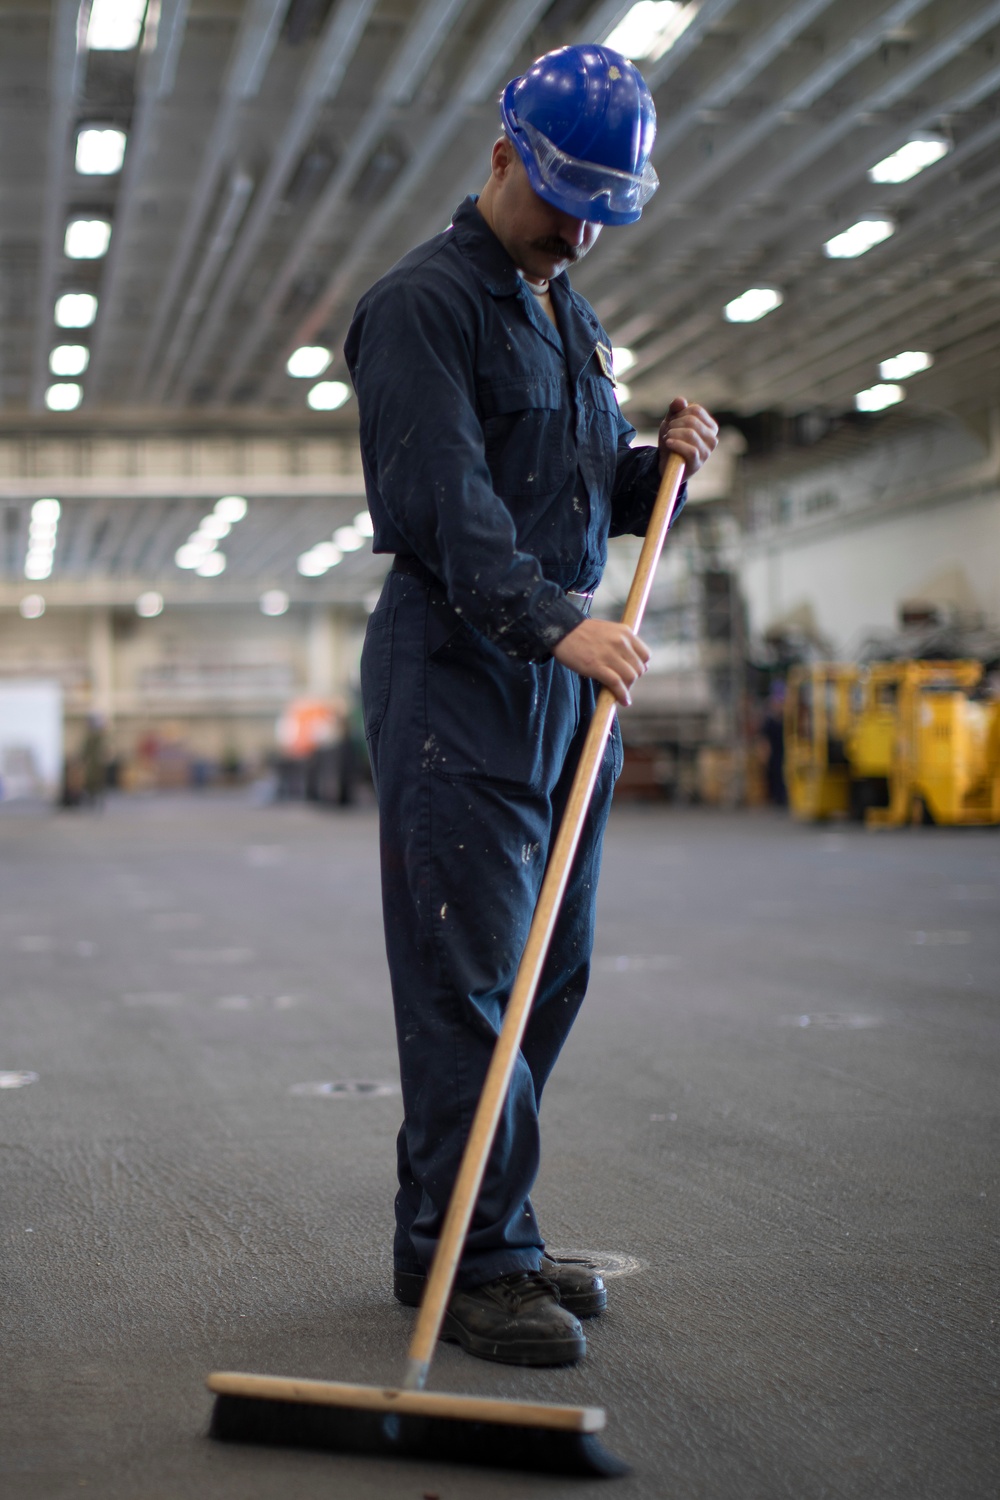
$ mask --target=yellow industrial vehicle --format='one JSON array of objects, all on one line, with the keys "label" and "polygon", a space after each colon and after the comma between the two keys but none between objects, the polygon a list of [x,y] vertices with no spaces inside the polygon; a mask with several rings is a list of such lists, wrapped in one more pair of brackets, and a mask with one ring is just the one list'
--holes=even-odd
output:
[{"label": "yellow industrial vehicle", "polygon": [[896,687],[895,732],[887,779],[887,806],[867,808],[866,821],[872,826],[897,826],[910,820],[948,824],[1000,824],[1000,702],[979,702],[969,696],[982,680],[982,664],[972,661],[906,661],[877,664],[868,670],[875,687]]},{"label": "yellow industrial vehicle", "polygon": [[785,734],[784,747],[785,778],[791,810],[796,817],[809,821],[824,821],[832,817],[846,815],[850,809],[850,776],[845,743],[852,724],[852,694],[859,669],[844,664],[822,664],[792,668],[788,676],[784,713]]},{"label": "yellow industrial vehicle", "polygon": [[924,821],[946,824],[1000,824],[1000,701],[978,702],[971,695],[982,680],[982,665],[973,661],[891,661],[863,667],[827,664],[793,669],[788,680],[785,710],[785,771],[791,809],[799,819],[817,821],[851,813],[875,828]]}]

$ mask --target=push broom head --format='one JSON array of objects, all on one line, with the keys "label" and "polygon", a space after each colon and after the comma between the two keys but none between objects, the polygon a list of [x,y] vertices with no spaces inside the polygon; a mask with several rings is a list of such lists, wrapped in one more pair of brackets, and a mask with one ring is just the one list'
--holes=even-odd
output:
[{"label": "push broom head", "polygon": [[593,1477],[610,1477],[627,1473],[626,1466],[603,1448],[597,1435],[605,1425],[602,1409],[517,1402],[297,1379],[216,1372],[206,1382],[216,1397],[208,1435],[217,1440],[449,1462]]}]

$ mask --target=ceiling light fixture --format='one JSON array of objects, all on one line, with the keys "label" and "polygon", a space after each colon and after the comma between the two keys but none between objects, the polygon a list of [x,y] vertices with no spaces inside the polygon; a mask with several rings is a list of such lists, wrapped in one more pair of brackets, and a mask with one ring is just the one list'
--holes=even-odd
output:
[{"label": "ceiling light fixture", "polygon": [[36,582],[51,576],[52,571],[61,506],[57,499],[46,497],[35,501],[32,507],[29,528],[27,552],[24,567],[25,577]]},{"label": "ceiling light fixture", "polygon": [[19,612],[24,619],[38,619],[45,613],[45,601],[42,595],[36,594],[30,594],[21,599],[19,606]]},{"label": "ceiling light fixture", "polygon": [[346,403],[351,393],[351,388],[344,382],[335,380],[322,382],[316,385],[309,391],[307,399],[309,406],[316,410],[336,410]]},{"label": "ceiling light fixture", "polygon": [[363,545],[363,537],[353,525],[346,525],[336,529],[333,534],[333,542],[344,554],[359,550]]},{"label": "ceiling light fixture", "polygon": [[933,364],[933,355],[924,351],[904,351],[879,363],[879,373],[883,380],[894,381],[905,379],[929,369]]},{"label": "ceiling light fixture", "polygon": [[196,544],[189,541],[177,549],[174,556],[175,565],[182,569],[195,569],[209,554],[205,547]]},{"label": "ceiling light fixture", "polygon": [[155,618],[163,612],[164,606],[164,598],[159,592],[150,590],[142,593],[135,601],[135,610],[137,615],[143,618]]},{"label": "ceiling light fixture", "polygon": [[623,375],[636,364],[636,357],[633,351],[625,346],[614,346],[612,352],[612,363],[615,376]]},{"label": "ceiling light fixture", "polygon": [[106,254],[109,246],[111,234],[111,223],[104,219],[74,219],[67,226],[64,241],[64,253],[70,259],[98,259]]},{"label": "ceiling light fixture", "polygon": [[356,515],[353,520],[353,525],[359,536],[366,538],[370,538],[374,536],[374,526],[370,514],[367,510],[363,510]]},{"label": "ceiling light fixture", "polygon": [[942,135],[931,133],[923,133],[912,138],[897,150],[871,167],[867,175],[872,182],[883,184],[899,184],[909,180],[944,157],[951,149],[951,143]]},{"label": "ceiling light fixture", "polygon": [[858,411],[871,413],[880,411],[905,399],[905,391],[902,386],[893,383],[877,384],[855,394],[855,406]]},{"label": "ceiling light fixture", "polygon": [[49,386],[45,393],[45,404],[52,411],[67,411],[75,409],[80,403],[82,399],[82,388],[79,384],[70,382],[59,382]]},{"label": "ceiling light fixture", "polygon": [[676,41],[693,19],[699,7],[697,3],[680,4],[678,0],[638,0],[607,36],[604,44],[631,59],[656,59],[663,55]]},{"label": "ceiling light fixture", "polygon": [[297,568],[300,574],[307,577],[318,577],[340,562],[343,554],[333,542],[320,542],[306,552],[300,555],[297,560]]},{"label": "ceiling light fixture", "polygon": [[55,346],[50,353],[49,364],[51,373],[60,376],[73,376],[81,374],[85,371],[89,362],[89,349],[85,346],[68,344]]},{"label": "ceiling light fixture", "polygon": [[227,563],[225,555],[217,551],[212,551],[202,557],[201,561],[197,564],[194,570],[200,577],[214,577],[219,575],[225,570]]},{"label": "ceiling light fixture", "polygon": [[247,502],[244,497],[236,495],[227,495],[219,499],[214,506],[214,514],[233,525],[244,518],[247,512]]},{"label": "ceiling light fixture", "polygon": [[287,362],[286,368],[289,375],[298,378],[314,378],[322,373],[329,365],[332,355],[331,349],[321,346],[301,346],[292,353]]},{"label": "ceiling light fixture", "polygon": [[95,295],[88,293],[65,293],[58,297],[55,304],[54,319],[57,326],[70,328],[85,327],[92,325],[96,317],[98,300]]},{"label": "ceiling light fixture", "polygon": [[733,323],[749,323],[756,322],[781,305],[783,301],[782,293],[775,288],[754,287],[748,289],[725,305],[722,312],[726,320]]},{"label": "ceiling light fixture", "polygon": [[618,381],[614,388],[615,395],[620,405],[624,405],[632,399],[632,392],[630,387],[623,381]]},{"label": "ceiling light fixture", "polygon": [[890,220],[883,217],[863,218],[826,242],[823,247],[826,255],[831,258],[857,258],[891,236],[895,230],[895,224]]},{"label": "ceiling light fixture", "polygon": [[86,44],[89,50],[125,51],[137,47],[141,35],[146,8],[146,0],[93,0],[87,31]]},{"label": "ceiling light fixture", "polygon": [[262,613],[267,616],[275,617],[285,614],[289,607],[289,595],[284,591],[279,589],[268,590],[260,597],[259,606]]},{"label": "ceiling light fixture", "polygon": [[78,132],[75,159],[76,171],[82,175],[112,175],[120,171],[124,160],[127,138],[126,133],[116,127],[84,127]]},{"label": "ceiling light fixture", "polygon": [[224,538],[229,534],[232,528],[230,522],[217,513],[213,513],[203,518],[199,524],[198,530],[201,535],[211,539],[215,542]]}]

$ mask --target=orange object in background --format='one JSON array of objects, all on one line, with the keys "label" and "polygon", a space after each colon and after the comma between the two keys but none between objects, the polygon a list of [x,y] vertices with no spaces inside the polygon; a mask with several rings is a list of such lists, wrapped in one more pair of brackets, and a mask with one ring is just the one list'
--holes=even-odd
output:
[{"label": "orange object in background", "polygon": [[345,705],[338,699],[299,698],[289,703],[277,721],[276,736],[282,754],[297,759],[305,759],[316,750],[337,743],[344,735]]}]

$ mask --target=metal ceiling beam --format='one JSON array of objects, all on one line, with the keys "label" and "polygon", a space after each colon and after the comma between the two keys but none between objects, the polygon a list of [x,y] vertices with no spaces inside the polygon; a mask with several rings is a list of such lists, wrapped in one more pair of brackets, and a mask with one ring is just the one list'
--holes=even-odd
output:
[{"label": "metal ceiling beam", "polygon": [[247,101],[257,95],[277,41],[289,0],[248,0],[239,28],[223,88],[222,97],[209,137],[168,273],[154,307],[134,378],[135,389],[141,391],[151,374],[192,255],[214,200],[220,179],[234,148],[241,112]]},{"label": "metal ceiling beam", "polygon": [[[253,188],[253,178],[241,168],[231,173],[217,208],[214,222],[199,260],[196,273],[179,306],[170,340],[157,364],[156,370],[147,390],[147,399],[154,404],[162,404],[175,370],[189,344],[190,337],[233,243]],[[167,404],[176,406],[178,400],[174,399]]]},{"label": "metal ceiling beam", "polygon": [[314,250],[325,235],[357,175],[389,125],[395,110],[410,100],[420,80],[418,64],[426,68],[445,39],[448,28],[467,0],[427,0],[404,36],[366,114],[353,133],[334,172],[273,279],[267,293],[227,365],[217,390],[221,400],[232,396]]},{"label": "metal ceiling beam", "polygon": [[36,319],[29,402],[31,411],[44,411],[44,394],[49,381],[48,359],[52,341],[54,303],[58,285],[65,227],[67,188],[72,169],[72,129],[82,89],[86,63],[85,39],[91,0],[57,0],[52,10],[49,57],[49,116],[44,213],[36,305]]},{"label": "metal ceiling beam", "polygon": [[[517,0],[497,21],[477,47],[454,96],[437,117],[379,208],[368,220],[320,294],[285,345],[280,360],[274,366],[264,392],[270,396],[283,380],[285,359],[298,344],[310,342],[342,306],[358,274],[369,266],[372,254],[416,188],[450,142],[457,137],[469,108],[490,94],[506,74],[509,64],[550,0]],[[334,342],[339,348],[341,340],[339,330]]]},{"label": "metal ceiling beam", "polygon": [[[840,273],[850,278],[849,284],[838,296],[817,302],[806,286],[790,307],[797,320],[801,335],[817,323],[833,327],[832,338],[837,339],[842,319],[870,299],[872,286],[880,273],[934,252],[936,244],[949,254],[956,274],[960,273],[961,261],[955,257],[953,249],[954,227],[949,216],[978,197],[995,191],[1000,182],[1000,166],[991,172],[955,182],[948,191],[929,203],[889,240],[869,251],[862,261]],[[787,348],[787,333],[778,324],[755,340],[755,369],[760,373],[769,368],[791,373],[800,357],[801,342],[789,356]],[[1000,121],[982,133],[994,139],[1000,136]]]},{"label": "metal ceiling beam", "polygon": [[690,24],[662,57],[651,64],[641,64],[641,70],[650,90],[654,93],[692,54],[705,37],[737,4],[739,0],[703,0]]},{"label": "metal ceiling beam", "polygon": [[[720,223],[713,221],[713,230],[724,238],[717,252],[706,254],[700,265],[701,274],[693,281],[683,277],[652,310],[661,324],[678,312],[684,314],[693,302],[706,295],[719,296],[720,282],[732,275],[733,246],[724,231],[734,229],[744,205],[737,205]],[[760,221],[752,235],[743,238],[739,246],[739,258],[744,261],[754,246],[769,243],[785,247],[786,255],[766,260],[761,270],[751,273],[766,280],[781,280],[782,264],[788,259],[787,240],[801,228],[804,204],[799,203],[781,219],[768,218]],[[936,179],[943,179],[951,170],[950,163],[960,154],[964,158],[979,149],[978,136],[987,144],[993,137],[995,126],[991,125],[961,144],[959,151],[941,161],[918,178],[896,190],[896,197],[913,197],[926,192]],[[637,349],[639,366],[646,369],[672,353],[672,334],[667,332],[650,343]],[[865,164],[857,161],[844,169],[836,183],[823,185],[823,195],[836,196],[848,182],[864,181]],[[903,132],[893,125],[892,139],[905,138],[915,129],[937,118],[942,109],[937,107],[918,116]],[[950,103],[964,102],[978,93],[983,83],[981,79],[978,84],[965,85]],[[900,235],[896,235],[880,249],[888,256],[901,245]],[[683,227],[679,227],[680,249],[684,247]],[[686,236],[690,240],[699,232],[697,227]],[[870,147],[865,147],[865,162],[871,156]],[[995,70],[991,70],[985,82],[992,82]],[[756,184],[749,184],[751,195],[755,192]],[[889,142],[884,141],[878,150],[884,150]],[[796,245],[792,255],[802,253]],[[650,315],[647,294],[646,317]],[[718,312],[712,322],[718,327]],[[770,335],[760,330],[766,340]]]},{"label": "metal ceiling beam", "polygon": [[275,210],[294,173],[321,111],[335,98],[360,41],[376,0],[341,0],[330,15],[293,110],[233,252],[226,265],[176,380],[175,401],[187,394],[214,342],[234,299],[238,296],[254,258],[272,223]]},{"label": "metal ceiling beam", "polygon": [[[740,195],[722,215],[713,218],[713,228],[720,237],[744,214],[749,203],[766,201],[858,128],[861,118],[886,111],[1000,21],[1000,0],[995,0],[928,48],[890,79],[840,111],[830,124],[818,127],[801,146],[756,177],[749,173]],[[673,221],[671,249],[675,253],[698,234],[700,229]],[[630,248],[632,254],[640,243],[663,229],[651,215],[647,224],[645,217],[633,232]],[[887,136],[900,145],[919,124],[912,119],[905,131],[894,125]],[[939,105],[922,113],[920,119],[928,123],[948,112],[948,105]],[[614,316],[614,308],[605,303],[599,308],[605,321]],[[895,149],[888,138],[879,144],[882,151]],[[610,269],[627,248],[623,245],[617,256],[612,252]],[[587,273],[579,278],[582,286],[588,286]],[[603,269],[606,276],[609,268],[606,258]],[[630,293],[625,290],[618,307]]]},{"label": "metal ceiling beam", "polygon": [[103,268],[99,293],[99,315],[91,341],[91,351],[84,391],[84,402],[90,406],[99,398],[106,382],[109,349],[124,291],[131,238],[139,215],[139,206],[157,133],[160,107],[173,93],[188,14],[189,0],[161,0],[155,35],[150,51],[145,37],[137,82],[137,102],[129,136],[121,183],[114,213],[114,227],[109,252]]},{"label": "metal ceiling beam", "polygon": [[677,204],[692,202],[734,165],[759,147],[766,138],[782,128],[789,116],[809,109],[843,77],[878,48],[888,30],[904,24],[916,13],[927,6],[932,0],[897,0],[859,33],[849,35],[836,54],[811,71],[776,103],[753,120],[735,126],[727,140],[686,176],[668,178],[647,211],[652,222],[661,224],[675,213]]},{"label": "metal ceiling beam", "polygon": [[814,21],[833,4],[835,0],[800,0],[757,35],[749,38],[741,49],[737,60],[722,71],[718,77],[701,89],[696,99],[665,120],[658,128],[653,159],[660,160],[702,120],[705,111],[725,108],[752,82],[760,76],[773,60]]}]

